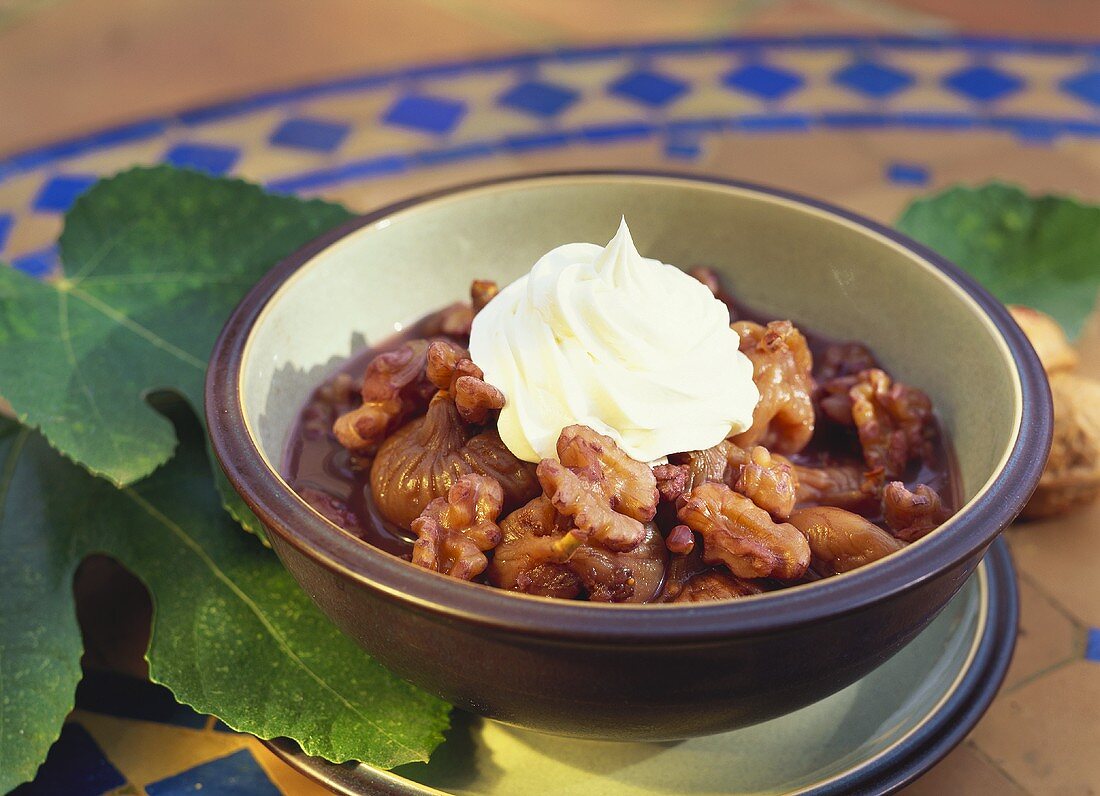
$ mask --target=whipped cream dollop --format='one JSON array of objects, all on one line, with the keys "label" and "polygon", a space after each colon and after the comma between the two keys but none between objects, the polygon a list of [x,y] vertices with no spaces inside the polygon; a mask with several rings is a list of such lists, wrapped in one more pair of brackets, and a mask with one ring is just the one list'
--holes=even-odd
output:
[{"label": "whipped cream dollop", "polygon": [[520,459],[533,462],[556,457],[556,443],[563,427],[580,423],[613,438],[631,458],[652,463],[672,453],[708,448],[749,427],[759,397],[750,360],[739,351],[739,335],[729,328],[729,310],[704,284],[673,266],[639,255],[624,219],[606,248],[590,243],[565,243],[542,256],[527,275],[507,286],[475,317],[470,338],[471,359],[485,371],[485,379],[504,393],[506,401],[497,426],[504,444]]}]

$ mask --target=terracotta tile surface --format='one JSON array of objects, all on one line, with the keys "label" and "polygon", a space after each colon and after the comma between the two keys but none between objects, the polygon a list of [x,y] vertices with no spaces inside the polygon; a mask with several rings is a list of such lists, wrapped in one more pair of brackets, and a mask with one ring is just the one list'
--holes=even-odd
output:
[{"label": "terracotta tile surface", "polygon": [[1080,660],[1002,696],[994,705],[972,734],[973,742],[1015,781],[1033,794],[1095,794],[1100,780],[1100,757],[1096,753],[1100,738],[1100,679],[1097,675],[1098,662]]},{"label": "terracotta tile surface", "polygon": [[878,32],[916,29],[930,31],[942,28],[944,24],[932,16],[901,10],[892,3],[852,3],[833,0],[785,0],[787,1],[766,4],[744,19],[744,29],[758,33],[785,33],[794,30],[800,32]]},{"label": "terracotta tile surface", "polygon": [[1100,627],[1100,579],[1097,575],[1100,570],[1100,502],[1076,512],[1071,521],[1058,518],[1018,526],[1008,531],[1008,539],[1018,567],[1031,578],[1033,582],[1082,624],[1093,627]]},{"label": "terracotta tile surface", "polygon": [[1060,665],[1064,665],[1081,657],[1085,638],[1085,628],[1031,582],[1031,575],[1024,574],[1020,579],[1021,614],[1017,644],[1011,665],[1003,686],[1004,692],[1009,692],[1050,671]]},{"label": "terracotta tile surface", "polygon": [[1026,157],[1018,156],[1021,146],[1008,135],[980,136],[986,143],[981,151],[950,159],[944,164],[945,172],[951,175],[952,181],[975,184],[988,180],[990,174],[997,174],[1000,179],[1017,183],[1037,192],[1054,192],[1087,197],[1096,195],[1100,184],[1100,165],[1084,162],[1072,153],[1063,151],[1060,146],[1026,145],[1029,150]]},{"label": "terracotta tile surface", "polygon": [[815,195],[835,198],[837,192],[881,181],[883,166],[882,160],[866,156],[858,140],[841,133],[815,132],[810,134],[778,134],[762,135],[749,133],[717,139],[707,152],[707,163],[722,173],[739,179],[796,190],[803,190],[808,178],[815,182]]},{"label": "terracotta tile surface", "polygon": [[[438,60],[519,47],[532,41],[505,26],[485,24],[420,0],[310,0],[255,0],[146,3],[141,0],[112,0],[109,15],[96,0],[66,0],[42,4],[0,29],[0,74],[20,76],[0,81],[0,108],[19,109],[18,113],[7,112],[0,128],[0,153],[102,126],[277,86],[292,85],[325,76],[410,61]],[[415,19],[416,39],[392,35],[393,31],[408,27]]]},{"label": "terracotta tile surface", "polygon": [[[609,38],[630,39],[665,38],[695,35],[701,31],[721,29],[730,25],[753,4],[723,0],[682,0],[673,4],[659,0],[606,0],[596,3],[585,0],[560,0],[544,3],[533,3],[526,0],[498,0],[492,4],[473,0],[432,0],[433,5],[482,24],[512,28],[546,41],[589,41],[606,42]],[[614,38],[607,34],[615,30]]]},{"label": "terracotta tile surface", "polygon": [[994,33],[1020,35],[1034,35],[1039,32],[1048,37],[1078,37],[1094,35],[1100,25],[1100,10],[1094,0],[1063,0],[1053,3],[1030,0],[1007,0],[997,3],[993,12],[989,4],[978,2],[958,2],[954,0],[892,0],[890,5],[934,18],[953,28],[978,33]]},{"label": "terracotta tile surface", "polygon": [[951,794],[970,796],[1023,796],[1028,793],[1011,779],[995,764],[986,757],[970,742],[965,742],[954,750],[930,772],[917,782],[901,791],[904,796],[944,796]]}]

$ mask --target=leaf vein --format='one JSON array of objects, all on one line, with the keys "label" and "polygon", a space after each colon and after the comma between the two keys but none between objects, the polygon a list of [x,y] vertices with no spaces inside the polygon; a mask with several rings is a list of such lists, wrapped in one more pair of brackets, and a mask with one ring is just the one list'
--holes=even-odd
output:
[{"label": "leaf vein", "polygon": [[154,505],[130,488],[126,488],[122,491],[142,509],[176,536],[202,561],[215,577],[227,587],[253,614],[288,658],[320,686],[332,694],[342,704],[396,745],[415,756],[420,754],[368,716],[357,706],[314,671],[301,659],[258,605],[227,575],[217,565],[198,542],[193,539],[184,529],[157,509]]},{"label": "leaf vein", "polygon": [[94,275],[81,279],[80,284],[113,285],[166,283],[171,284],[192,280],[202,287],[214,284],[219,285],[235,285],[250,286],[254,285],[254,280],[238,275],[229,275],[217,277],[196,273],[192,271],[178,272],[171,272]]},{"label": "leaf vein", "polygon": [[137,227],[137,221],[134,221],[119,230],[118,234],[104,241],[98,251],[89,257],[85,265],[72,278],[73,285],[78,284],[89,276],[106,260],[107,256],[116,246],[123,236]]},{"label": "leaf vein", "polygon": [[170,354],[181,361],[204,372],[207,364],[164,339],[143,325],[138,323],[93,295],[73,287],[68,293],[79,299],[92,308],[98,311],[124,328],[144,339],[152,345]]},{"label": "leaf vein", "polygon": [[6,506],[7,495],[14,477],[19,457],[29,435],[29,431],[26,427],[22,427],[12,446],[5,462],[3,470],[0,474],[0,522],[3,518]]},{"label": "leaf vein", "polygon": [[[84,378],[73,347],[68,308],[68,293],[62,292],[58,294],[59,320],[59,336],[64,345],[66,357],[71,367],[73,376],[79,384],[87,400],[91,410],[103,427],[108,427],[105,419],[96,401],[94,393],[88,383]],[[121,455],[117,440],[111,433],[106,438],[116,455]]]}]

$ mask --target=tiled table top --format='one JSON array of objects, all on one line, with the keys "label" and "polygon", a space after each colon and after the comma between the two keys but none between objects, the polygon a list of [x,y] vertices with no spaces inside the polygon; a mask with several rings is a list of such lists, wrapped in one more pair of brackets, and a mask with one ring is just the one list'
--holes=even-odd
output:
[{"label": "tiled table top", "polygon": [[[0,161],[0,258],[36,275],[50,274],[61,213],[95,176],[140,163],[167,162],[259,180],[278,190],[327,196],[361,209],[443,185],[515,172],[568,167],[660,167],[767,183],[818,196],[889,223],[912,197],[953,183],[1005,178],[1039,191],[1060,191],[1100,200],[1100,45],[1054,45],[1018,40],[905,40],[891,36],[695,38],[672,45],[632,44],[456,60],[440,65],[377,69],[304,88],[274,91],[188,112],[150,115],[145,121]],[[968,740],[907,793],[916,794],[1095,793],[1100,784],[1100,504],[1062,519],[1016,527],[1007,534],[1020,574],[1022,621],[1017,654],[1001,695]],[[75,721],[66,731],[42,793],[144,792],[154,794],[191,792],[197,782],[239,793],[308,793],[318,790],[265,752],[254,740],[227,731],[128,680],[102,673],[83,688]],[[762,3],[750,31],[778,26],[791,6],[827,27],[882,27],[882,8],[871,13],[857,3]],[[541,21],[516,3],[498,3],[489,15],[508,24],[481,24],[476,45],[482,52],[536,39],[535,28],[564,29],[566,14]],[[742,22],[734,5],[697,3],[659,29],[684,36]],[[446,21],[437,54],[462,55],[453,29],[477,10],[467,3],[434,2]],[[105,632],[91,658],[124,666],[142,635]],[[1100,324],[1093,323],[1081,342],[1085,372],[1100,377]],[[932,0],[888,7],[903,22],[940,19]],[[381,2],[372,11],[398,20],[402,12]],[[0,16],[0,47],[14,24]],[[658,35],[633,21],[637,38]],[[424,53],[406,52],[408,63],[424,63]],[[65,778],[82,771],[84,785]]]}]

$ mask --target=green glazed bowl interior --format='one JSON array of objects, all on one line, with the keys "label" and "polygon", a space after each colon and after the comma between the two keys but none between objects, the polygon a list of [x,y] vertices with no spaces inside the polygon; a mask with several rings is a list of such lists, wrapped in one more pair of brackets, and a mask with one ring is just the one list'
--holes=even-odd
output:
[{"label": "green glazed bowl interior", "polygon": [[[693,616],[722,609],[767,627],[769,612],[751,605],[795,600],[814,611],[814,590],[833,588],[836,611],[875,597],[875,590],[896,590],[983,549],[1019,510],[1034,486],[1041,466],[1024,458],[1042,456],[1049,439],[1049,401],[1034,354],[1002,308],[954,268],[889,230],[829,207],[755,187],[665,175],[595,173],[536,176],[481,185],[409,202],[356,221],[307,247],[266,279],[270,298],[243,327],[225,333],[247,336],[231,362],[245,434],[267,467],[264,487],[242,486],[261,518],[322,561],[378,588],[443,612],[454,611],[487,622],[504,621],[539,632],[576,625],[577,612],[684,613],[681,606],[600,606],[584,603],[559,604],[436,576],[367,546],[319,518],[277,476],[297,414],[312,390],[362,347],[378,343],[429,312],[466,296],[473,277],[508,283],[526,273],[538,257],[555,246],[571,241],[607,242],[624,214],[640,253],[685,268],[704,264],[718,270],[736,301],[770,317],[789,318],[831,338],[866,342],[894,376],[929,393],[956,454],[966,508],[939,530],[893,556],[845,576],[722,605],[690,609]],[[643,634],[628,622],[593,623],[592,632]],[[1014,484],[999,478],[1015,456]],[[304,529],[289,514],[309,518]],[[986,494],[1000,482],[998,496]]]}]

